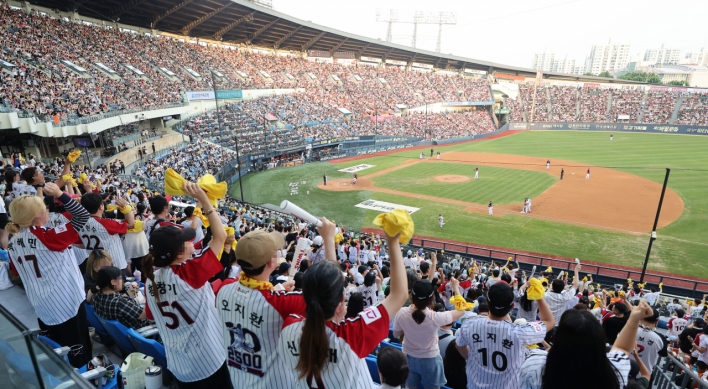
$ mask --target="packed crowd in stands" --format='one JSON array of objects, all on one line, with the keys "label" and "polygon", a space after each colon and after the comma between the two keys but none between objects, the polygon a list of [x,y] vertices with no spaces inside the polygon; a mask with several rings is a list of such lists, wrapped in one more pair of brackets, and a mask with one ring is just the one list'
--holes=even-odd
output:
[{"label": "packed crowd in stands", "polygon": [[207,173],[214,175],[227,163],[232,159],[235,159],[235,154],[231,151],[222,147],[203,141],[198,141],[180,149],[174,148],[167,154],[159,158],[153,158],[149,160],[134,173],[140,177],[162,180],[167,169],[172,169],[190,181],[195,181],[200,176]]},{"label": "packed crowd in stands", "polygon": [[577,121],[577,114],[578,88],[569,86],[559,86],[551,85],[549,88],[553,110],[552,118],[551,121],[558,122],[570,122]]},{"label": "packed crowd in stands", "polygon": [[704,126],[708,125],[708,94],[702,93],[700,94],[685,94],[683,98],[683,102],[680,108],[679,114],[675,124],[698,125]]},{"label": "packed crowd in stands", "polygon": [[583,88],[580,98],[580,122],[607,122],[608,98],[611,91],[607,89],[593,88]]},{"label": "packed crowd in stands", "polygon": [[[613,89],[611,92],[611,99],[610,122],[625,122],[636,123],[640,112],[645,93],[644,89]],[[628,119],[624,118],[628,115]],[[619,118],[623,116],[623,120]]]},{"label": "packed crowd in stands", "polygon": [[[180,388],[205,382],[220,388],[243,387],[269,388],[277,381],[288,387],[307,387],[310,380],[320,387],[400,387],[564,388],[572,377],[585,377],[574,388],[648,388],[653,371],[660,367],[670,345],[695,356],[689,362],[700,376],[708,373],[708,339],[697,335],[708,333],[706,298],[665,303],[661,285],[638,284],[628,280],[622,285],[600,286],[576,264],[571,273],[549,269],[527,273],[515,262],[478,262],[470,258],[401,246],[405,241],[398,232],[407,229],[406,213],[381,216],[393,225],[390,235],[360,234],[322,218],[320,227],[262,207],[240,203],[209,185],[192,183],[211,170],[210,164],[190,166],[183,156],[208,160],[216,157],[211,146],[201,142],[169,162],[188,182],[170,179],[170,188],[179,183],[184,190],[171,195],[125,182],[102,167],[73,166],[69,159],[29,167],[16,160],[1,163],[4,200],[0,245],[7,253],[47,336],[63,346],[83,345],[85,350],[91,350],[84,304],[90,304],[97,315],[135,329],[154,325],[165,348],[168,368]],[[48,303],[39,290],[39,274],[48,294],[60,289],[68,293],[62,303]],[[71,365],[81,368],[94,356],[90,353],[69,355]],[[656,330],[661,312],[670,317],[667,336]],[[171,341],[174,336],[198,337],[198,347]],[[243,370],[244,354],[262,361],[260,366]],[[154,314],[169,311],[161,302],[179,308],[175,316]],[[191,317],[190,325],[176,326],[174,321]],[[260,339],[257,347],[242,336]],[[146,285],[136,293],[136,281]],[[592,375],[582,374],[594,365]],[[33,254],[34,262],[21,259]],[[334,349],[338,359],[328,357]]]},{"label": "packed crowd in stands", "polygon": [[644,106],[644,113],[642,119],[642,123],[651,123],[668,124],[671,117],[679,97],[679,92],[659,91],[655,91],[651,90],[647,92],[646,104]]}]

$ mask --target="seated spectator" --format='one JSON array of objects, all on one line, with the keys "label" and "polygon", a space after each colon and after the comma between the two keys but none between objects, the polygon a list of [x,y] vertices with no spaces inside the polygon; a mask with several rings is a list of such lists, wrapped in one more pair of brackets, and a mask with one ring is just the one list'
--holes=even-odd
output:
[{"label": "seated spectator", "polygon": [[404,385],[409,374],[409,370],[408,363],[404,354],[396,348],[392,347],[384,347],[386,348],[381,348],[377,356],[377,366],[382,389],[399,389]]},{"label": "seated spectator", "polygon": [[[87,265],[84,275],[84,288],[87,293],[86,301],[90,303],[91,301],[92,291],[91,291],[97,282],[97,277],[98,273],[102,268],[114,265],[109,253],[102,249],[96,249],[91,251],[91,252],[86,260]],[[80,248],[76,250],[84,250]]]},{"label": "seated spectator", "polygon": [[103,318],[109,320],[117,320],[127,327],[136,329],[144,327],[151,324],[146,318],[145,308],[140,306],[134,299],[121,293],[124,289],[123,275],[120,269],[112,266],[101,268],[97,275],[97,283],[94,287],[93,291],[92,304],[97,314]]}]

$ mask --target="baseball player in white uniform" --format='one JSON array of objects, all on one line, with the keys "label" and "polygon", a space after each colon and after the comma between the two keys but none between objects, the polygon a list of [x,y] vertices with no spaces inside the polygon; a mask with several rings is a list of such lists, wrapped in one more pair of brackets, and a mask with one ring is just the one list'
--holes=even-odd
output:
[{"label": "baseball player in white uniform", "polygon": [[203,215],[207,216],[212,230],[212,239],[207,247],[195,254],[191,241],[197,235],[192,228],[181,229],[176,226],[163,226],[153,231],[150,237],[150,253],[144,261],[143,272],[147,277],[145,285],[147,302],[146,313],[148,319],[154,320],[165,347],[168,368],[174,375],[180,388],[233,388],[226,363],[226,350],[224,346],[222,326],[219,320],[214,294],[208,280],[224,269],[218,259],[226,239],[226,234],[218,214],[212,206],[204,191],[195,183],[184,183],[186,193],[204,205]]},{"label": "baseball player in white uniform", "polygon": [[492,200],[490,200],[488,206],[488,214],[489,216],[493,216],[493,204]]},{"label": "baseball player in white uniform", "polygon": [[440,228],[441,228],[445,225],[443,216],[440,213],[439,216],[439,222]]},{"label": "baseball player in white uniform", "polygon": [[538,304],[541,322],[531,322],[521,325],[513,324],[504,320],[507,315],[514,305],[514,291],[505,281],[499,281],[490,287],[489,294],[489,316],[468,317],[456,334],[456,347],[463,357],[467,359],[466,369],[467,373],[468,387],[473,388],[506,389],[518,389],[518,371],[525,358],[526,345],[541,343],[545,337],[546,332],[554,327],[554,321],[550,309],[543,299],[538,300]]},{"label": "baseball player in white uniform", "polygon": [[7,231],[14,235],[8,244],[8,254],[23,283],[29,301],[38,316],[40,329],[48,331],[48,337],[63,346],[83,345],[81,352],[68,355],[71,365],[78,368],[86,364],[91,358],[91,342],[87,332],[89,326],[83,304],[85,297],[83,277],[80,272],[71,245],[81,243],[78,232],[88,220],[91,215],[81,205],[62,192],[56,184],[46,183],[43,190],[43,195],[56,196],[73,219],[68,224],[61,224],[52,229],[44,227],[49,221],[49,213],[40,197],[29,195],[17,197],[10,203],[9,210],[13,217],[6,227]]},{"label": "baseball player in white uniform", "polygon": [[479,177],[479,168],[477,167],[475,168],[475,172],[474,179],[480,178]]},{"label": "baseball player in white uniform", "polygon": [[590,169],[588,169],[586,173],[586,177],[584,178],[589,179],[590,177]]},{"label": "baseball player in white uniform", "polygon": [[550,168],[550,160],[547,160],[546,165],[546,169],[549,170]]}]

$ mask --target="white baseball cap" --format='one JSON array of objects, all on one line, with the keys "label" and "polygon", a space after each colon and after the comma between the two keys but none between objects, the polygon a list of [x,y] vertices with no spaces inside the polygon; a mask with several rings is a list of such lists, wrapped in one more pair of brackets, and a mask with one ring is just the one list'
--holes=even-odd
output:
[{"label": "white baseball cap", "polygon": [[323,245],[323,240],[322,236],[316,236],[313,241],[313,244],[319,246]]}]

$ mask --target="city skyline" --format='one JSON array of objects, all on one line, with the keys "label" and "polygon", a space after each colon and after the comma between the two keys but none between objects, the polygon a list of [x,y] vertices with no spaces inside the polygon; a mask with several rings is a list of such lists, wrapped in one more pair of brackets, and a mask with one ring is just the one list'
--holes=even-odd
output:
[{"label": "city skyline", "polygon": [[[534,54],[548,50],[582,62],[589,53],[593,44],[605,43],[611,40],[631,44],[630,56],[643,55],[647,49],[659,48],[661,44],[682,50],[682,56],[689,52],[700,52],[702,47],[708,47],[708,36],[704,31],[703,15],[708,14],[708,2],[682,0],[680,6],[690,12],[663,13],[658,11],[664,3],[654,0],[645,1],[640,8],[632,2],[619,2],[608,0],[540,0],[531,3],[520,0],[508,0],[501,9],[498,4],[440,0],[433,3],[421,0],[361,0],[355,3],[335,3],[323,0],[303,0],[296,2],[273,0],[274,10],[339,30],[385,41],[387,25],[376,21],[376,9],[419,10],[433,12],[447,11],[456,13],[458,25],[442,27],[442,54],[451,54],[508,65],[529,68]],[[418,48],[435,51],[438,26],[420,25],[418,29]],[[413,25],[396,24],[393,28],[393,42],[410,46]]]}]

